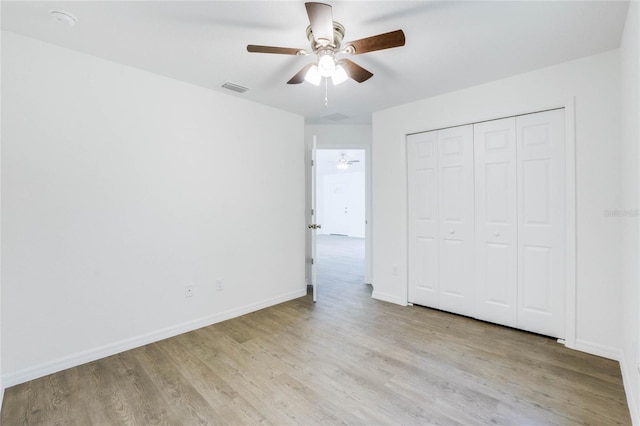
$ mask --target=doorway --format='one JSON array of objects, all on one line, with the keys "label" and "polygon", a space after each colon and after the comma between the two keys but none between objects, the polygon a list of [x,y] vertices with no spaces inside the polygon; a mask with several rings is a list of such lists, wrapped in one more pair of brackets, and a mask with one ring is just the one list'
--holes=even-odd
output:
[{"label": "doorway", "polygon": [[316,149],[316,174],[315,185],[317,221],[323,227],[317,231],[316,243],[317,269],[317,279],[321,294],[323,289],[339,291],[341,285],[365,285],[367,220],[366,216],[366,169],[366,149]]}]

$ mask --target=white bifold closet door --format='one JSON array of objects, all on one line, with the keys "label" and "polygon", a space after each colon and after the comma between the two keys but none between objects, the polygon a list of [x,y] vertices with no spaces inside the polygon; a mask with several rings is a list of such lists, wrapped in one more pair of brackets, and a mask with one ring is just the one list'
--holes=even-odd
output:
[{"label": "white bifold closet door", "polygon": [[473,162],[473,125],[466,125],[437,131],[438,145],[439,233],[439,308],[451,312],[472,316],[474,312],[474,189]]},{"label": "white bifold closet door", "polygon": [[411,303],[438,308],[438,277],[439,273],[438,238],[439,217],[438,212],[438,182],[437,131],[431,131],[407,136],[407,151],[409,182],[408,204],[409,218],[409,240],[408,299]]},{"label": "white bifold closet door", "polygon": [[565,274],[565,194],[564,109],[542,112],[407,136],[409,223],[409,302],[440,309],[559,338],[564,338]]},{"label": "white bifold closet door", "polygon": [[474,124],[474,147],[476,214],[476,314],[479,319],[557,337],[564,337],[565,275],[565,201],[564,110],[556,110]]},{"label": "white bifold closet door", "polygon": [[518,328],[564,339],[565,322],[566,236],[565,213],[565,134],[564,109],[544,112],[516,117],[517,146],[518,202]]},{"label": "white bifold closet door", "polygon": [[515,117],[475,124],[474,129],[475,194],[476,212],[475,220],[476,234],[476,318],[513,327],[517,326],[517,290],[518,272],[517,254],[518,248],[517,201],[516,124]]},{"label": "white bifold closet door", "polygon": [[409,194],[409,302],[467,315],[474,308],[473,283],[474,268],[473,257],[473,236],[474,232],[473,215],[473,125],[469,125],[408,136]]}]

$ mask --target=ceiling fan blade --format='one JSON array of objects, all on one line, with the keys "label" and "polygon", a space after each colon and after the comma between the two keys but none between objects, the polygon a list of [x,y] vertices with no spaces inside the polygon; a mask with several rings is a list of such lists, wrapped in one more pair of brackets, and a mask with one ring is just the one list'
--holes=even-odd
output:
[{"label": "ceiling fan blade", "polygon": [[332,11],[332,7],[330,5],[322,3],[309,2],[305,4],[314,39],[319,43],[323,45],[330,45],[334,44],[334,37]]},{"label": "ceiling fan blade", "polygon": [[359,54],[396,47],[405,46],[405,36],[403,30],[394,31],[345,43],[343,50],[353,54]]},{"label": "ceiling fan blade", "polygon": [[361,83],[367,80],[373,76],[373,73],[356,64],[348,59],[341,59],[340,62],[348,76],[359,83]]},{"label": "ceiling fan blade", "polygon": [[303,82],[308,71],[313,65],[313,63],[309,63],[311,64],[308,64],[304,67],[287,82],[287,84],[299,84]]},{"label": "ceiling fan blade", "polygon": [[247,52],[261,53],[280,54],[293,55],[297,55],[303,50],[301,49],[290,48],[269,46],[252,45],[247,45]]}]

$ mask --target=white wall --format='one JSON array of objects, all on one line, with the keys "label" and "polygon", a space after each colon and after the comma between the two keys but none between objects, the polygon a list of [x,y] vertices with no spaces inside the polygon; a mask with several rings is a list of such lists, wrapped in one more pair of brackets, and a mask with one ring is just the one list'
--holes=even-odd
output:
[{"label": "white wall", "polygon": [[[2,283],[2,355],[4,383],[10,385],[74,365],[306,294],[304,271],[304,126],[303,117],[9,33],[2,37]],[[195,296],[185,299],[185,285],[195,286]],[[215,280],[223,279],[224,290],[215,292]]]},{"label": "white wall", "polygon": [[314,135],[316,135],[318,148],[358,148],[371,146],[372,136],[372,125],[339,125],[305,125],[305,140],[309,143]]},{"label": "white wall", "polygon": [[[575,97],[575,125],[577,184],[577,285],[575,345],[583,350],[609,357],[618,357],[621,340],[620,330],[622,301],[620,245],[621,229],[619,222],[605,216],[603,211],[620,206],[620,99],[619,50],[597,55],[378,112],[373,115],[373,168],[374,264],[373,273],[374,297],[398,303],[406,303],[407,270],[406,225],[406,173],[405,134],[507,116],[563,105]],[[397,276],[393,274],[394,264],[401,268]]]},{"label": "white wall", "polygon": [[[305,143],[306,149],[305,164],[309,165],[312,143],[315,135],[318,148],[335,149],[343,148],[348,149],[366,149],[366,168],[365,172],[366,186],[366,192],[365,196],[367,228],[366,227],[367,238],[365,249],[365,282],[372,283],[372,227],[371,166],[372,127],[368,125],[305,125]],[[307,195],[306,204],[307,220],[310,224],[311,198],[311,185],[310,168],[307,166],[306,181]],[[306,280],[310,283],[310,261],[311,255],[309,241],[309,233],[307,233],[306,246]]]},{"label": "white wall", "polygon": [[640,3],[631,1],[621,45],[621,83],[622,105],[622,148],[620,162],[622,166],[622,197],[620,210],[631,213],[618,218],[622,227],[622,252],[623,266],[622,271],[623,293],[623,336],[621,365],[628,401],[634,424],[640,425],[640,346],[640,278],[639,271],[640,265],[639,234],[640,230],[638,212],[639,206],[640,177],[638,171],[640,164],[640,48]]}]

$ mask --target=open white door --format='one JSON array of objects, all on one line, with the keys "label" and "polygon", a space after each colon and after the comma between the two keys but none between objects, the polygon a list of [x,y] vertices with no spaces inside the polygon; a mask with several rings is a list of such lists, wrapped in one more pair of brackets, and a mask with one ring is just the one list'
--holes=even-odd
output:
[{"label": "open white door", "polygon": [[316,199],[316,171],[317,169],[316,164],[317,150],[316,146],[317,144],[315,135],[313,139],[311,151],[311,221],[308,227],[310,234],[311,256],[311,283],[313,290],[313,302],[316,302],[317,298],[317,269],[316,265],[317,261],[317,247],[316,236],[317,230],[322,226],[316,223],[317,212]]}]

